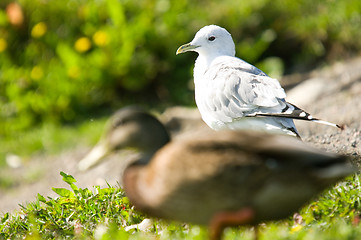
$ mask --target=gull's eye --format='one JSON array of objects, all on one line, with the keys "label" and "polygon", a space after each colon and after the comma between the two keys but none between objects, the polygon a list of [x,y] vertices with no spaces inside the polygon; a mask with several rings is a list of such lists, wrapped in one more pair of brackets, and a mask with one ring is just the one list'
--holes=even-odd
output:
[{"label": "gull's eye", "polygon": [[216,37],[212,36],[207,39],[210,41],[214,41],[216,39],[214,38]]}]

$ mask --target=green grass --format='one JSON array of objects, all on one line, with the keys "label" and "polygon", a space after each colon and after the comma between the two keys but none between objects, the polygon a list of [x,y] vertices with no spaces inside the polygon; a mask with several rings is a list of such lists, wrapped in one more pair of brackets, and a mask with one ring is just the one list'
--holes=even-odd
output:
[{"label": "green grass", "polygon": [[[46,198],[39,194],[34,202],[21,207],[21,210],[13,214],[7,213],[0,217],[0,239],[102,239],[191,239],[196,240],[207,239],[208,234],[207,227],[159,220],[154,220],[153,226],[147,231],[142,232],[135,229],[126,232],[124,227],[139,223],[147,217],[133,208],[121,188],[109,186],[102,189],[96,186],[92,190],[79,188],[74,184],[76,180],[71,176],[61,172],[64,181],[69,184],[70,189],[60,188],[52,188],[59,196],[55,198]],[[294,240],[305,239],[309,240],[332,239],[358,239],[361,234],[361,228],[358,220],[361,212],[361,193],[360,174],[352,176],[321,194],[317,200],[307,205],[300,211],[303,221],[300,225],[295,224],[291,218],[282,221],[266,223],[259,226],[260,239],[285,239]],[[226,229],[224,233],[225,239],[253,239],[254,235],[253,229],[249,227],[234,227]]]}]

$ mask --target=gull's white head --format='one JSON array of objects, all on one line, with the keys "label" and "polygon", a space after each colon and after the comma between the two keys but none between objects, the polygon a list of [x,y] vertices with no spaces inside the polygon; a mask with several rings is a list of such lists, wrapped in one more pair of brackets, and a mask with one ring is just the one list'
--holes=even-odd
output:
[{"label": "gull's white head", "polygon": [[210,25],[202,28],[197,32],[194,38],[190,43],[180,46],[175,54],[178,54],[189,51],[194,51],[203,56],[219,56],[223,55],[230,56],[235,56],[235,46],[232,38],[230,33],[225,29],[221,27],[214,25]]}]

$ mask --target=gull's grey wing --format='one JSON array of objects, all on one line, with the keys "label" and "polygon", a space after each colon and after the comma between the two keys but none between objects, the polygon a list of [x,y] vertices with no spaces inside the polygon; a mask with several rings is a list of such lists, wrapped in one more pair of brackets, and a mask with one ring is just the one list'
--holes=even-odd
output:
[{"label": "gull's grey wing", "polygon": [[255,67],[242,61],[236,58],[229,57],[217,63],[213,64],[205,74],[205,78],[209,79],[207,89],[201,89],[203,95],[201,100],[208,112],[212,112],[218,119],[229,123],[232,119],[245,116],[245,114],[258,112],[271,113],[281,112],[286,105],[284,98],[287,96],[277,80],[269,77],[262,72],[258,72]]}]

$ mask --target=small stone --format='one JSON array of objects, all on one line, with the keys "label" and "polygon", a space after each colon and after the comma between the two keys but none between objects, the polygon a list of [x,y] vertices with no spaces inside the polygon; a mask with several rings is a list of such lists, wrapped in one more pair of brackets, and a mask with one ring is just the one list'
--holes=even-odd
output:
[{"label": "small stone", "polygon": [[146,231],[150,230],[153,226],[153,220],[151,219],[144,219],[141,223],[128,226],[124,228],[126,232],[127,231],[128,231],[132,229],[137,229],[141,231]]},{"label": "small stone", "polygon": [[355,148],[356,148],[357,142],[355,141],[353,142],[352,142],[351,146]]}]

